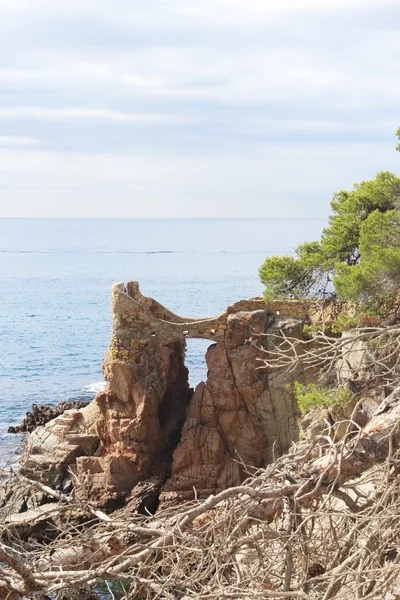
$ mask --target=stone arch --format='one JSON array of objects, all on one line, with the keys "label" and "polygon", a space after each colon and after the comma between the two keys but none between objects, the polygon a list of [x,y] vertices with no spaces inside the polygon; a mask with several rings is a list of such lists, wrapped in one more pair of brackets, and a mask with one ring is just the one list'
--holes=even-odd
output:
[{"label": "stone arch", "polygon": [[266,311],[272,316],[276,315],[303,318],[310,315],[315,304],[311,301],[293,301],[273,302],[266,304],[262,298],[255,298],[248,300],[242,300],[231,305],[219,316],[207,318],[188,318],[177,315],[155,300],[142,295],[137,281],[130,281],[126,286],[122,283],[114,284],[112,290],[112,339],[110,349],[112,358],[134,360],[139,350],[149,342],[152,338],[156,338],[161,344],[168,344],[172,342],[183,341],[188,338],[199,338],[206,339],[216,342],[223,340],[227,326],[227,320],[230,315],[240,312],[260,310]]}]

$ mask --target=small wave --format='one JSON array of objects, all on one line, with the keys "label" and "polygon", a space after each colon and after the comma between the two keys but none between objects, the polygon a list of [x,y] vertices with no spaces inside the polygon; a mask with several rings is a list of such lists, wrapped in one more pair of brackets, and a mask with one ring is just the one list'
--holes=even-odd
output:
[{"label": "small wave", "polygon": [[88,385],[84,387],[82,391],[84,392],[93,393],[97,393],[105,390],[106,385],[107,384],[103,381],[99,382],[96,382]]}]

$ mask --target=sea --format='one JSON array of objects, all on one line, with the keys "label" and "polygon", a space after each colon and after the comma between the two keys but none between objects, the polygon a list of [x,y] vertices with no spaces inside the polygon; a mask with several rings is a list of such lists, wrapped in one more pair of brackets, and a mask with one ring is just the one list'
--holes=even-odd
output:
[{"label": "sea", "polygon": [[[105,386],[101,369],[103,358],[110,340],[110,309],[111,285],[115,282],[138,281],[143,294],[154,298],[183,317],[206,317],[218,315],[232,302],[262,294],[263,289],[257,271],[267,256],[293,254],[298,244],[319,238],[325,223],[322,219],[283,219],[0,219],[0,458],[3,463],[20,445],[20,437],[7,433],[8,426],[18,424],[33,403],[54,405],[63,400],[79,399],[90,400]],[[191,385],[195,386],[206,377],[205,352],[210,342],[203,340],[188,340],[186,359]]]}]

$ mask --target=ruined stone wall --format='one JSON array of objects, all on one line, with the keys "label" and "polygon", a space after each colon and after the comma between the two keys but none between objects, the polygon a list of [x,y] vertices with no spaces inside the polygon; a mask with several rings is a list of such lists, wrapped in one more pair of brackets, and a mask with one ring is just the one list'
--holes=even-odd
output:
[{"label": "ruined stone wall", "polygon": [[196,319],[184,318],[177,316],[152,299],[142,296],[136,282],[130,282],[126,288],[123,284],[114,284],[112,291],[112,338],[109,351],[111,358],[116,359],[135,360],[139,352],[151,339],[155,338],[162,344],[167,344],[176,341],[183,341],[187,338],[220,339],[224,334],[226,327],[227,312],[215,318]]},{"label": "ruined stone wall", "polygon": [[[265,302],[263,298],[256,298],[239,301],[231,305],[220,315],[215,317],[198,319],[181,317],[173,313],[153,299],[143,296],[139,289],[138,282],[133,281],[126,285],[119,283],[114,285],[112,291],[112,338],[110,346],[110,355],[112,359],[134,360],[140,351],[150,339],[155,338],[162,344],[167,344],[173,341],[182,341],[188,338],[202,338],[218,342],[224,338],[227,327],[227,319],[230,314],[259,310],[263,310],[272,316],[292,317],[306,319],[313,323],[321,320],[321,304],[311,300],[288,300]],[[323,307],[329,319],[333,309],[329,303]]]}]

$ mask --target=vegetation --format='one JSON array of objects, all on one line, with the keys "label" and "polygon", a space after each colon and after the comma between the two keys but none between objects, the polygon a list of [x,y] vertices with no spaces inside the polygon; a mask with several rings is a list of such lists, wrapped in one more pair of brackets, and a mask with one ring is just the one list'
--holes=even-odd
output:
[{"label": "vegetation", "polygon": [[322,407],[342,408],[351,400],[351,392],[347,389],[343,387],[334,389],[332,388],[326,388],[314,383],[307,384],[307,385],[295,382],[294,387],[295,396],[300,410],[303,416],[304,415],[312,410],[312,409]]},{"label": "vegetation", "polygon": [[400,291],[400,211],[392,210],[383,213],[375,210],[361,226],[359,249],[362,260],[352,267],[345,265],[340,265],[337,270],[337,274],[334,281],[336,291],[340,297],[358,301],[376,308],[393,305]]},{"label": "vegetation", "polygon": [[332,214],[329,218],[329,226],[324,229],[320,240],[300,245],[296,251],[296,256],[268,257],[259,270],[260,277],[265,286],[264,296],[268,300],[280,298],[319,297],[325,298],[335,296],[342,299],[360,302],[374,310],[379,310],[396,300],[400,289],[400,215],[399,207],[400,193],[400,179],[392,173],[385,171],[377,174],[376,179],[355,184],[352,191],[341,191],[335,194],[331,203]]}]

